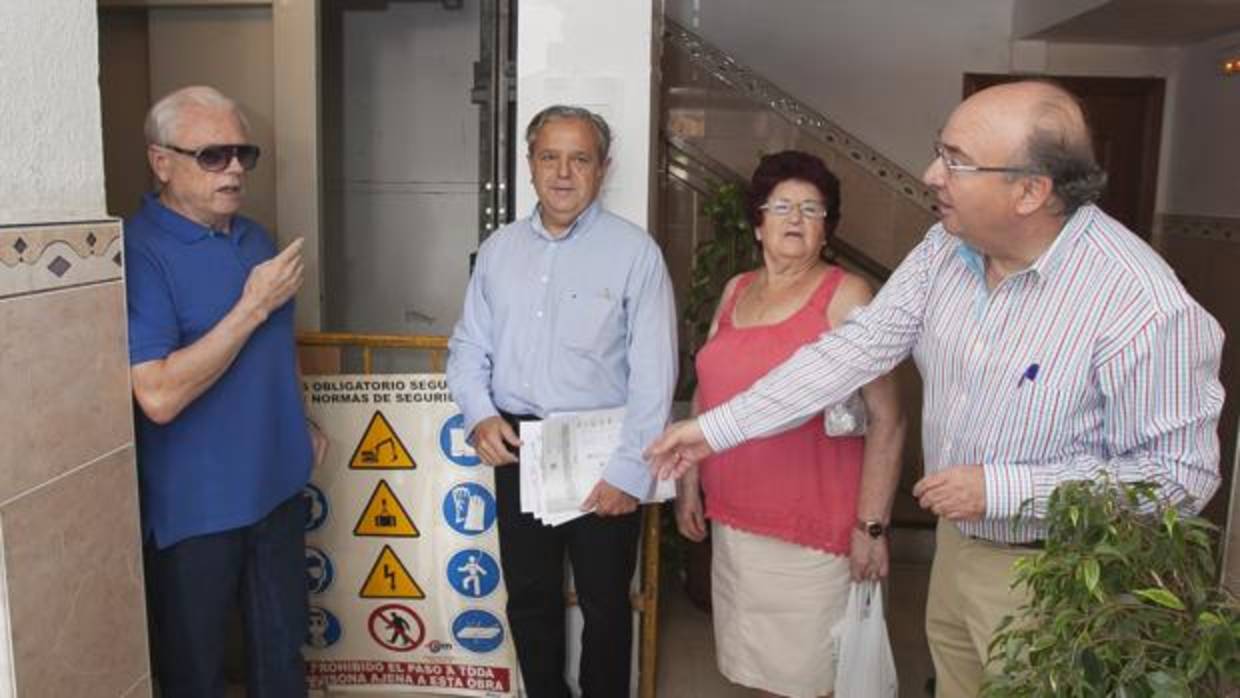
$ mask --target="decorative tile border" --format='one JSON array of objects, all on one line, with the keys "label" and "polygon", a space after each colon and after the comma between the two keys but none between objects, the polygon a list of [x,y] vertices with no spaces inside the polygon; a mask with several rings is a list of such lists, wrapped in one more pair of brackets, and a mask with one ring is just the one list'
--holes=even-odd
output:
[{"label": "decorative tile border", "polygon": [[122,254],[121,221],[116,219],[78,223],[0,227],[0,298],[90,283],[120,279],[122,275]]},{"label": "decorative tile border", "polygon": [[693,63],[747,97],[770,109],[791,123],[815,136],[841,155],[867,170],[892,190],[927,211],[936,212],[936,200],[934,194],[922,184],[919,177],[901,167],[844,130],[824,116],[682,26],[668,18],[664,36],[670,43],[686,53]]},{"label": "decorative tile border", "polygon": [[1168,237],[1199,239],[1236,243],[1240,244],[1240,218],[1199,216],[1161,213],[1156,216],[1156,224],[1160,232]]}]

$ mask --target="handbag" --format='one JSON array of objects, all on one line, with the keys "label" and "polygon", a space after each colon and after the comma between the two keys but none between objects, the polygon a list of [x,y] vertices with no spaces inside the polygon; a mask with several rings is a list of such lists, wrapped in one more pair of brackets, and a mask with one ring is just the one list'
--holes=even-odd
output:
[{"label": "handbag", "polygon": [[868,426],[868,415],[861,391],[857,390],[842,402],[827,408],[824,412],[824,430],[826,435],[830,437],[844,437],[861,436],[865,434]]},{"label": "handbag", "polygon": [[843,698],[896,698],[898,691],[898,680],[884,616],[882,592],[879,583],[873,579],[860,582],[852,582],[844,617],[832,629],[831,634],[835,642],[837,662],[833,695]]}]

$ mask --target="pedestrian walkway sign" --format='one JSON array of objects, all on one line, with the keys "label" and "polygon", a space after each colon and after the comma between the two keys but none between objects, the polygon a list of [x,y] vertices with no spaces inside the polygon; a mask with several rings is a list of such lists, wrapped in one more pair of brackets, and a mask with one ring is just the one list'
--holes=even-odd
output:
[{"label": "pedestrian walkway sign", "polygon": [[366,579],[359,594],[363,598],[390,598],[423,599],[426,595],[389,545],[384,545],[382,550]]}]

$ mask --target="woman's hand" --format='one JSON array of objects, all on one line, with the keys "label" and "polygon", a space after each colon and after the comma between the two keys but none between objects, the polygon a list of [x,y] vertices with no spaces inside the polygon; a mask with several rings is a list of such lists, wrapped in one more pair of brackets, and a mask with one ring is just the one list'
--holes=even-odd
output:
[{"label": "woman's hand", "polygon": [[699,543],[704,540],[707,532],[701,493],[699,485],[698,470],[694,465],[677,483],[677,496],[675,500],[675,510],[677,526],[681,534],[688,539]]},{"label": "woman's hand", "polygon": [[865,532],[856,529],[852,531],[850,551],[850,569],[853,580],[858,581],[869,579],[879,580],[887,578],[889,570],[889,563],[888,540],[886,535],[875,538]]}]

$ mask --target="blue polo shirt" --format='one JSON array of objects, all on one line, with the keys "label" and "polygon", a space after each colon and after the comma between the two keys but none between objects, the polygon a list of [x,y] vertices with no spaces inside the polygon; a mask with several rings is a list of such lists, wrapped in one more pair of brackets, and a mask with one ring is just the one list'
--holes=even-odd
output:
[{"label": "blue polo shirt", "polygon": [[[255,523],[305,486],[312,463],[312,450],[306,424],[296,360],[292,301],[271,314],[253,333],[223,375],[167,425],[158,425],[135,409],[144,536],[153,536],[157,547],[163,548],[189,537],[235,529]],[[275,246],[259,224],[235,215],[228,234],[215,233],[165,207],[155,195],[147,194],[138,213],[125,224],[125,263],[130,363],[134,365],[162,358],[201,339],[238,302],[251,269],[276,254]]]}]

